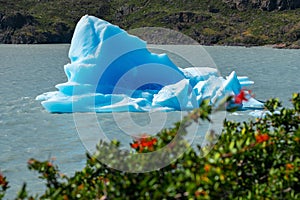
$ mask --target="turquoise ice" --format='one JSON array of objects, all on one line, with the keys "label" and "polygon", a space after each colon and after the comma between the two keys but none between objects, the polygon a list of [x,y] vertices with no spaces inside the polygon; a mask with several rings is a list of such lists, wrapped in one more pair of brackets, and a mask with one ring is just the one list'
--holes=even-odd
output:
[{"label": "turquoise ice", "polygon": [[[192,67],[183,69],[176,66],[169,58],[166,54],[156,54],[148,51],[146,42],[134,36],[130,35],[125,31],[118,27],[95,17],[86,15],[81,18],[75,29],[69,52],[70,63],[64,66],[64,71],[69,81],[56,85],[57,91],[44,93],[36,97],[47,111],[63,113],[70,112],[123,112],[128,111],[132,112],[163,111],[190,110],[196,108],[205,99],[210,99],[212,104],[226,95],[231,95],[238,94],[243,87],[254,83],[246,77],[238,77],[234,71],[227,78],[219,77],[216,69],[207,67]],[[244,108],[252,108],[262,107],[262,104],[254,99],[250,99],[250,103],[245,102]]]}]

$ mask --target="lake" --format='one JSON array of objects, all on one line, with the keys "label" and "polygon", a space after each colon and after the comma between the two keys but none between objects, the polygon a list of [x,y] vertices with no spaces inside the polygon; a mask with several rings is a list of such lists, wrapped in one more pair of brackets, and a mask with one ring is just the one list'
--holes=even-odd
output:
[{"label": "lake", "polygon": [[[55,157],[55,162],[63,173],[70,175],[84,166],[86,149],[77,132],[73,114],[51,114],[45,111],[39,101],[34,100],[36,96],[42,93],[56,90],[54,85],[68,81],[62,67],[69,62],[68,55],[69,44],[57,44],[53,45],[0,45],[0,170],[7,177],[11,187],[8,192],[6,198],[16,197],[16,193],[21,187],[23,182],[27,182],[29,191],[33,194],[43,190],[43,185],[36,174],[27,169],[27,159],[32,158],[45,160]],[[279,97],[286,106],[290,106],[289,99],[293,92],[300,92],[300,50],[275,49],[266,47],[232,47],[210,46],[205,48],[210,55],[223,76],[229,75],[232,70],[236,71],[238,76],[247,76],[256,83],[250,88],[257,99],[264,101],[272,97]],[[118,125],[110,123],[114,118],[110,113],[96,114],[99,121],[109,137],[128,142],[118,132]],[[136,127],[126,126],[129,115],[136,124],[143,126],[151,122],[148,113],[131,113],[127,115],[123,114],[116,115],[124,128],[132,129]],[[182,117],[182,113],[174,112],[168,114],[168,118],[164,122],[163,126],[169,126],[174,122]],[[227,114],[227,118],[232,119],[246,120],[250,117],[247,111]],[[190,50],[186,45],[184,50],[197,59],[202,60],[197,51]],[[159,121],[161,116],[156,116]]]}]

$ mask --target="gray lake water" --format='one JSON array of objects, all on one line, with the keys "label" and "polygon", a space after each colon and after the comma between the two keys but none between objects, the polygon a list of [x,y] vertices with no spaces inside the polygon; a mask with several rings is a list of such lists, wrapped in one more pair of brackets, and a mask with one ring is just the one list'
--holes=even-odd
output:
[{"label": "gray lake water", "polygon": [[[32,158],[43,160],[55,157],[55,164],[59,165],[62,172],[71,175],[77,170],[81,170],[85,163],[85,156],[86,150],[78,135],[72,114],[50,114],[44,110],[39,101],[34,100],[36,96],[42,93],[55,90],[55,84],[66,82],[63,66],[69,62],[67,54],[69,45],[65,44],[59,45],[0,45],[0,171],[8,178],[11,187],[6,198],[13,198],[24,182],[28,182],[28,189],[34,194],[43,190],[43,183],[37,178],[37,174],[27,170],[27,159]],[[289,99],[293,92],[300,92],[300,50],[287,50],[258,47],[249,48],[241,47],[204,47],[213,59],[223,76],[229,75],[231,71],[235,70],[239,76],[247,76],[256,83],[250,87],[258,100],[264,100],[274,97],[279,97],[285,105],[290,106]],[[111,123],[113,116],[105,113],[96,115],[105,132],[111,137],[127,142],[125,137],[118,134],[118,127]],[[132,120],[141,126],[150,123],[149,115],[145,113],[131,113]],[[231,119],[247,120],[249,118],[248,112],[239,112],[234,114],[228,114],[227,117]],[[174,112],[170,114],[164,125],[168,126],[182,117],[180,113]],[[128,116],[120,114],[118,118],[125,128],[132,129],[135,127],[126,127]],[[201,60],[197,52],[184,47],[193,56]]]}]

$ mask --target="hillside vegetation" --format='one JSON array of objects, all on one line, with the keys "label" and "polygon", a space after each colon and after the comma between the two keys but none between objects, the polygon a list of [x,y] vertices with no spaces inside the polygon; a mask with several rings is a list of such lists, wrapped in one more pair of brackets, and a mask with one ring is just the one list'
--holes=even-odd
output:
[{"label": "hillside vegetation", "polygon": [[76,23],[85,14],[93,15],[106,20],[117,25],[126,30],[134,28],[149,26],[154,27],[164,27],[179,31],[188,35],[202,44],[209,45],[256,45],[281,44],[280,47],[287,47],[298,48],[300,45],[300,9],[297,3],[299,0],[285,0],[275,2],[286,2],[286,4],[275,5],[271,4],[272,0],[256,1],[262,4],[254,4],[252,0],[245,1],[219,0],[133,0],[126,1],[116,0],[69,0],[65,1],[53,0],[30,0],[8,1],[0,0],[0,43],[70,43]]}]

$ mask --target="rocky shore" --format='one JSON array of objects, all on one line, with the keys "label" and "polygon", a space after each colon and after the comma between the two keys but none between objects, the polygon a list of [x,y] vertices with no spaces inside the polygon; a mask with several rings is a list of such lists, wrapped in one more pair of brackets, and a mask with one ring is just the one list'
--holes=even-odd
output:
[{"label": "rocky shore", "polygon": [[227,3],[231,8],[241,10],[239,11],[243,11],[251,9],[260,9],[264,11],[270,11],[279,10],[279,11],[295,9],[300,7],[300,1],[298,0],[223,0],[223,2]]},{"label": "rocky shore", "polygon": [[58,0],[24,0],[22,4],[17,2],[8,2],[0,1],[0,43],[11,44],[29,44],[52,43],[70,43],[75,26],[80,17],[86,14],[97,16],[117,25],[127,30],[140,27],[163,27],[182,32],[203,45],[235,45],[244,46],[271,45],[276,48],[300,48],[300,0],[221,0],[203,1],[189,0],[181,1],[177,0],[171,1],[164,1],[152,0],[140,1],[130,0],[125,2],[118,0],[108,0],[100,1],[86,0],[62,2]]}]

